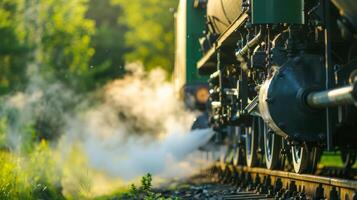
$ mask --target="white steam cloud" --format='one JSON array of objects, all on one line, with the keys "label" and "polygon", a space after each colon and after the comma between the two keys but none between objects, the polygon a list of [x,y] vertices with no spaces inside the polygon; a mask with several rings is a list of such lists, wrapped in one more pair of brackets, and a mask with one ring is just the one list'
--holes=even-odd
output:
[{"label": "white steam cloud", "polygon": [[209,140],[213,133],[211,130],[199,130],[190,132],[190,127],[196,115],[185,110],[182,103],[175,96],[173,85],[165,80],[166,75],[163,71],[158,69],[146,74],[140,64],[131,64],[126,67],[130,73],[124,79],[115,81],[107,85],[103,90],[104,102],[87,110],[80,118],[80,122],[71,120],[67,137],[67,141],[80,141],[83,145],[90,165],[95,168],[114,176],[129,180],[148,173],[165,177],[171,177],[187,175],[194,173],[192,163],[188,163],[184,158]]},{"label": "white steam cloud", "polygon": [[[108,84],[92,96],[100,99],[99,101],[85,100],[87,98],[74,93],[59,83],[51,84],[46,83],[39,77],[33,74],[28,88],[25,92],[15,94],[5,98],[0,110],[0,114],[7,117],[7,146],[16,152],[32,135],[23,131],[30,125],[34,125],[43,132],[40,139],[59,140],[58,144],[54,145],[54,151],[59,152],[61,158],[58,162],[63,169],[69,166],[70,169],[63,170],[62,179],[64,193],[69,193],[74,197],[79,190],[75,190],[73,184],[82,185],[76,175],[91,170],[102,173],[107,177],[130,181],[149,173],[164,178],[175,178],[191,175],[203,167],[201,158],[191,154],[212,137],[213,131],[208,129],[204,130],[190,131],[190,127],[197,114],[185,110],[182,102],[176,98],[172,83],[165,80],[166,76],[165,72],[159,69],[154,70],[148,73],[143,71],[143,66],[139,64],[130,64],[125,67],[130,72],[123,79],[117,80]],[[103,188],[103,181],[92,180],[92,189],[97,187],[101,195],[108,190]],[[73,162],[71,156],[73,149],[79,149],[84,160]],[[59,138],[53,137],[63,135]]]}]

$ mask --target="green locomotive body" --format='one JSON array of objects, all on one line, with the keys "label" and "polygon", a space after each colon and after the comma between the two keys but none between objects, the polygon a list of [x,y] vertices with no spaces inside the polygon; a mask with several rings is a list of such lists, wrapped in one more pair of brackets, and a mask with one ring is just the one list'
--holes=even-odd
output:
[{"label": "green locomotive body", "polygon": [[174,81],[176,91],[185,102],[190,109],[197,109],[204,110],[208,95],[207,84],[207,76],[199,75],[196,66],[197,61],[201,58],[202,54],[198,41],[198,40],[202,35],[205,28],[205,16],[206,10],[200,7],[194,6],[194,0],[185,0],[180,2],[176,16],[176,49],[175,56]]}]

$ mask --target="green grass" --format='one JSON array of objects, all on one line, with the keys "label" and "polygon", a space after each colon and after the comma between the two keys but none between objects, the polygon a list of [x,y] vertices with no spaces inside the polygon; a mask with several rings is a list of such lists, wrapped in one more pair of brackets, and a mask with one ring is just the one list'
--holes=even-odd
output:
[{"label": "green grass", "polygon": [[[96,196],[91,193],[91,185],[94,179],[92,180],[94,174],[91,172],[85,172],[86,160],[80,152],[74,151],[67,159],[67,164],[59,165],[57,155],[44,140],[38,144],[34,145],[33,149],[29,152],[18,154],[5,150],[0,151],[0,199],[16,200],[19,199],[30,200],[41,199],[45,200],[80,199],[106,200],[118,199],[125,197],[132,199],[157,200],[168,200],[176,198],[164,198],[162,194],[153,192],[152,187],[152,178],[149,173],[141,179],[141,184],[135,185],[120,186],[109,195]],[[335,153],[327,153],[325,152],[321,158],[320,165],[325,166],[343,167],[339,152]],[[173,185],[171,189],[175,189],[177,186]],[[67,192],[66,191],[62,186],[66,186]],[[66,177],[71,179],[66,181]]]},{"label": "green grass", "polygon": [[[38,144],[34,145],[34,149],[30,152],[19,154],[4,150],[0,151],[0,200],[40,200],[62,200],[66,199],[71,200],[105,200],[120,199],[124,197],[131,199],[158,200],[169,200],[173,198],[165,198],[159,193],[152,192],[152,178],[149,173],[141,179],[139,186],[131,185],[126,186],[121,182],[119,186],[111,185],[115,182],[96,182],[101,180],[96,178],[96,175],[101,176],[87,167],[86,160],[81,152],[74,149],[70,156],[66,158],[65,162],[58,157],[58,153],[49,147],[49,146],[44,140]],[[96,192],[101,187],[107,187],[111,188],[118,187],[115,191],[109,189],[110,195],[97,196]],[[106,195],[106,192],[101,193]],[[92,189],[96,188],[96,191]]]},{"label": "green grass", "polygon": [[36,199],[51,199],[55,200],[64,198],[61,191],[60,181],[56,175],[56,167],[49,162],[52,156],[46,143],[42,142],[33,152],[26,157],[5,151],[0,152],[0,199],[7,199],[11,200],[23,199],[27,200]]},{"label": "green grass", "polygon": [[321,158],[320,163],[321,166],[330,166],[339,167],[343,167],[343,164],[339,153],[324,153]]},{"label": "green grass", "polygon": [[141,181],[141,185],[139,187],[133,184],[131,185],[129,190],[127,191],[122,191],[115,193],[111,195],[107,195],[95,198],[93,199],[96,200],[105,200],[122,199],[122,198],[126,199],[155,200],[178,200],[178,198],[172,197],[163,197],[161,193],[153,192],[152,187],[152,178],[151,174],[147,174],[147,175],[142,177]]},{"label": "green grass", "polygon": [[[319,165],[322,166],[342,167],[344,167],[341,159],[340,152],[324,152],[321,158]],[[357,168],[357,162],[356,162],[353,167],[353,168]]]}]

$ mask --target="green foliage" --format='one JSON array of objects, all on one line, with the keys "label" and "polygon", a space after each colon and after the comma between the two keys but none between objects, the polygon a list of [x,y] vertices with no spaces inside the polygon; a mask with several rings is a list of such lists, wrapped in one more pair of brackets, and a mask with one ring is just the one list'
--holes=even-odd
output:
[{"label": "green foliage", "polygon": [[25,70],[24,66],[26,61],[26,53],[29,51],[27,45],[21,42],[18,33],[17,35],[18,24],[18,20],[17,11],[20,0],[2,0],[0,3],[0,38],[1,36],[0,45],[0,94],[6,93],[11,90],[20,88],[24,85],[20,83],[23,82],[25,78]]},{"label": "green foliage", "polygon": [[150,191],[152,186],[152,176],[149,172],[147,175],[142,177],[141,181],[142,187],[141,185],[141,190],[146,191]]},{"label": "green foliage", "polygon": [[[86,157],[82,150],[79,146],[75,146],[72,148],[70,148],[65,160],[63,160],[61,168],[62,172],[62,178],[61,182],[63,186],[62,194],[69,200],[88,199],[88,197],[92,196],[91,192],[91,188],[94,180],[93,175],[88,166],[88,162]],[[99,183],[94,183],[97,184]]]},{"label": "green foliage", "polygon": [[0,149],[4,149],[6,146],[6,134],[7,126],[7,122],[6,118],[2,117],[1,119],[0,117]]},{"label": "green foliage", "polygon": [[25,92],[19,92],[13,95],[0,98],[0,148],[14,150],[17,152],[31,152],[36,144],[42,140],[54,142],[65,132],[67,115],[73,112],[74,104],[79,101],[76,95],[74,95],[71,91],[64,88],[62,84],[55,84],[50,85],[43,83],[31,83],[31,88],[37,88],[34,90],[28,90]]},{"label": "green foliage", "polygon": [[33,199],[54,199],[52,200],[60,199],[64,199],[62,194],[61,181],[61,169],[57,167],[57,163],[55,162],[54,155],[47,143],[43,140],[40,144],[36,146],[35,150],[29,155],[30,160],[28,160],[24,168],[27,172],[28,179],[30,182],[32,194]]},{"label": "green foliage", "polygon": [[152,179],[151,174],[147,174],[147,175],[142,177],[141,181],[141,185],[138,189],[135,185],[136,184],[131,184],[130,190],[128,195],[130,198],[137,199],[143,199],[147,197],[151,197],[153,194],[151,191],[151,183]]},{"label": "green foliage", "polygon": [[[75,96],[71,95],[70,100],[66,99],[68,86],[77,93],[94,89],[96,84],[102,84],[106,82],[98,80],[113,78],[117,75],[110,76],[111,62],[102,57],[100,62],[93,58],[94,52],[92,38],[95,32],[95,20],[86,18],[88,6],[97,8],[95,3],[88,4],[89,0],[38,0],[34,1],[24,0],[1,0],[0,5],[0,61],[0,94],[10,94],[15,97],[17,92],[24,92],[26,100],[35,93],[41,92],[44,97],[33,103],[19,109],[12,109],[5,105],[8,101],[7,97],[1,98],[0,111],[1,118],[5,120],[6,126],[2,130],[9,129],[7,134],[21,135],[22,140],[21,145],[27,151],[31,150],[34,144],[42,139],[54,140],[59,137],[64,126],[63,113],[69,114],[67,110],[73,110]],[[92,70],[89,62],[100,63],[106,63],[104,69]],[[0,147],[7,147],[5,135],[3,130],[0,136]],[[106,5],[95,12],[100,13],[112,5]],[[118,16],[114,15],[115,24]],[[52,88],[56,85],[60,85],[62,87]],[[107,43],[114,43],[112,38],[118,35],[111,37],[112,41]]]},{"label": "green foliage", "polygon": [[177,200],[177,198],[167,198],[163,197],[161,193],[156,193],[152,191],[152,176],[149,172],[148,174],[142,177],[141,181],[141,185],[138,189],[133,183],[131,186],[131,188],[128,194],[129,195],[124,195],[131,199],[153,200]]},{"label": "green foliage", "polygon": [[94,89],[117,77],[121,76],[124,72],[124,62],[141,61],[150,69],[160,66],[171,72],[174,55],[174,24],[173,11],[177,4],[178,0],[161,1],[157,0],[133,0],[129,3],[124,0],[40,0],[33,1],[25,0],[1,0],[0,5],[0,59],[0,94],[5,94],[15,90],[20,91],[24,90],[30,78],[35,75],[39,75],[47,81],[60,80],[78,91],[86,91]]},{"label": "green foliage", "polygon": [[[174,54],[174,24],[173,11],[177,4],[178,0],[161,1],[157,0],[133,0],[129,2],[124,0],[0,0],[0,95],[4,95],[0,100],[0,199],[63,199],[61,184],[63,174],[72,176],[71,172],[59,169],[53,158],[55,156],[45,141],[53,141],[62,133],[64,125],[62,113],[69,114],[68,110],[73,110],[75,102],[79,102],[74,93],[67,94],[67,86],[79,94],[98,88],[108,81],[121,76],[124,72],[124,62],[142,60],[148,70],[159,65],[171,72]],[[146,199],[162,199],[159,194],[152,192],[152,178],[150,174],[142,178],[142,186],[133,190],[133,194],[140,193]],[[27,103],[19,108],[8,106],[9,99],[17,96],[30,101],[37,93],[41,93],[40,98],[34,102]],[[89,187],[88,176],[81,176],[75,180],[68,181],[82,189],[84,194]],[[18,154],[11,153],[10,150],[15,150]],[[78,173],[82,174],[82,169],[78,169]],[[68,95],[72,101],[67,101]],[[52,89],[54,85],[59,87]]]},{"label": "green foliage", "polygon": [[125,43],[130,50],[125,56],[126,61],[142,61],[145,66],[150,69],[160,66],[170,73],[172,70],[174,54],[174,20],[173,11],[177,6],[178,0],[164,0],[166,1],[158,0],[131,0],[129,4],[127,0],[111,0],[116,4],[120,5],[123,9],[124,13],[120,19],[120,22],[127,26],[129,30],[125,33]]},{"label": "green foliage", "polygon": [[53,156],[46,142],[42,142],[28,158],[2,151],[0,154],[0,199],[7,199],[11,200],[24,199],[28,200],[35,199],[48,199],[59,200],[64,199],[63,195],[61,194],[60,179],[56,163],[50,162],[52,156]]},{"label": "green foliage", "polygon": [[22,4],[18,6],[18,11],[23,20],[20,22],[19,33],[22,39],[33,49],[31,53],[33,58],[28,63],[33,63],[40,70],[33,73],[40,73],[48,80],[58,79],[67,83],[74,89],[82,89],[86,86],[81,83],[86,78],[86,73],[89,69],[88,63],[91,57],[94,53],[94,49],[90,47],[91,36],[94,34],[94,21],[85,18],[85,14],[87,10],[87,0],[75,0],[71,1],[63,0],[49,0],[27,1],[22,0]]},{"label": "green foliage", "polygon": [[[133,0],[129,3],[123,0],[1,0],[0,5],[0,55],[0,95],[21,92],[27,93],[31,89],[34,94],[37,90],[50,91],[50,86],[59,83],[64,86],[55,92],[59,95],[53,95],[54,99],[64,102],[61,97],[67,87],[79,94],[93,90],[103,85],[108,81],[121,76],[124,72],[124,62],[142,60],[149,70],[161,64],[167,71],[171,71],[174,50],[173,17],[173,11],[177,4],[178,0],[161,1],[157,0]],[[11,129],[11,134],[15,132],[21,136],[26,151],[31,151],[35,143],[42,139],[55,140],[61,134],[63,125],[62,113],[72,110],[74,103],[56,106],[50,102],[54,101],[44,92],[44,97],[39,104],[50,105],[40,110],[36,110],[34,105],[26,105],[26,107],[33,106],[33,110],[14,109],[5,114],[1,111],[1,117],[5,117],[6,129]],[[5,134],[0,134],[0,145],[6,148],[5,139]],[[25,113],[31,113],[31,116],[23,117]]]},{"label": "green foliage", "polygon": [[[85,18],[87,8],[86,4],[88,0],[39,0],[35,1],[21,0],[3,0],[0,4],[0,16],[2,16],[0,22],[0,36],[5,39],[0,41],[0,93],[6,93],[12,90],[19,90],[23,89],[26,82],[27,75],[32,76],[39,73],[48,80],[59,79],[71,85],[81,89],[85,87],[81,82],[87,78],[86,74],[89,69],[88,63],[91,57],[94,53],[94,49],[90,47],[91,36],[94,34],[94,21]],[[32,71],[27,70],[30,65],[38,70]]]},{"label": "green foliage", "polygon": [[124,35],[127,29],[125,25],[119,23],[117,19],[121,16],[122,10],[118,5],[112,5],[110,0],[90,0],[88,7],[87,17],[95,21],[96,31],[91,41],[91,46],[95,49],[95,53],[90,61],[90,72],[94,81],[87,84],[93,84],[93,88],[103,85],[108,81],[120,77],[124,74],[124,60],[123,55],[127,49],[124,43]]},{"label": "green foliage", "polygon": [[24,90],[29,79],[33,76],[40,76],[48,82],[59,80],[65,83],[70,87],[78,91],[86,91],[95,89],[109,81],[124,74],[124,60],[122,55],[129,49],[124,43],[124,35],[127,29],[125,25],[117,21],[121,16],[121,7],[117,5],[112,5],[110,0],[38,0],[34,1],[24,0],[1,0],[0,5],[0,47],[0,94],[6,94],[15,90],[20,91]]}]

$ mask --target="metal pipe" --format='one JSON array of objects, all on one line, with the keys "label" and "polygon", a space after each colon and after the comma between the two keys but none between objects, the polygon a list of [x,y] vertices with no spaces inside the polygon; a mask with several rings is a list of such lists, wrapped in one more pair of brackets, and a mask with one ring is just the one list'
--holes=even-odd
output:
[{"label": "metal pipe", "polygon": [[211,105],[213,109],[220,108],[221,106],[221,102],[217,101],[213,101],[212,100]]},{"label": "metal pipe", "polygon": [[354,83],[354,84],[347,86],[341,88],[328,90],[319,92],[314,92],[310,93],[307,97],[307,101],[308,105],[314,108],[324,108],[342,105],[353,105],[357,106],[357,82]]},{"label": "metal pipe", "polygon": [[255,46],[260,40],[262,35],[262,31],[261,31],[251,40],[242,48],[238,51],[235,53],[237,54],[235,54],[238,60],[241,60],[243,56],[247,53],[249,49]]},{"label": "metal pipe", "polygon": [[[325,84],[326,90],[330,90],[332,88],[333,78],[332,60],[331,33],[331,24],[332,24],[330,20],[330,0],[323,0],[322,3],[323,12],[325,28],[324,30],[325,52],[325,76],[326,80]],[[334,119],[332,116],[334,112],[327,107],[326,108],[326,130],[327,138],[326,136],[327,144],[327,149],[329,152],[332,148],[332,131],[333,127]]]},{"label": "metal pipe", "polygon": [[218,78],[220,74],[220,70],[218,70],[216,71],[210,75],[210,79],[214,79]]}]

